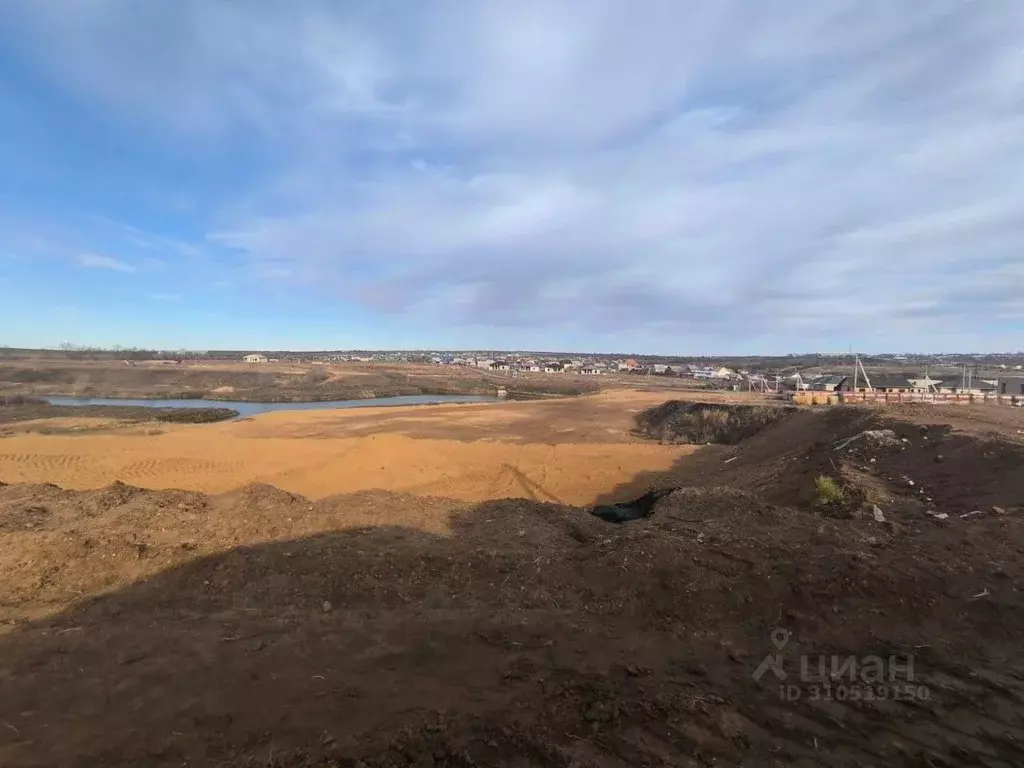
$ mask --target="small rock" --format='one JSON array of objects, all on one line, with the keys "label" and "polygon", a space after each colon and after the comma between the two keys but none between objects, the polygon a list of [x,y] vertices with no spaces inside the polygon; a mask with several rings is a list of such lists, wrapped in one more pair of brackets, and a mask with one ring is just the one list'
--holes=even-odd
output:
[{"label": "small rock", "polygon": [[998,506],[994,506],[993,505],[992,510],[995,514],[1003,515],[1007,514],[1005,508]]},{"label": "small rock", "polygon": [[911,441],[907,438],[903,438],[902,437],[901,442],[905,444],[909,444],[910,442]]},{"label": "small rock", "polygon": [[912,487],[915,486],[915,482],[912,480],[908,480],[908,485]]},{"label": "small rock", "polygon": [[885,518],[883,513],[881,509],[877,505],[873,505],[872,512],[873,512],[874,520],[877,522],[885,522]]},{"label": "small rock", "polygon": [[945,460],[944,459],[945,457],[941,454],[937,454],[934,459],[935,463],[940,463]]},{"label": "small rock", "polygon": [[332,603],[326,600],[322,604],[321,609],[322,607],[322,612],[327,613],[331,612],[332,608]]}]

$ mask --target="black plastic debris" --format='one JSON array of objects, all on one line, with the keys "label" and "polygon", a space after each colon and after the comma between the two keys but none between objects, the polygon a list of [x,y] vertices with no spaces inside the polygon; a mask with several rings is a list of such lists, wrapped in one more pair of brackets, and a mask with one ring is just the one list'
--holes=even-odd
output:
[{"label": "black plastic debris", "polygon": [[656,504],[662,499],[678,489],[674,487],[653,490],[632,501],[619,503],[611,505],[599,505],[590,509],[591,514],[607,522],[618,524],[645,518],[651,516],[655,510]]}]

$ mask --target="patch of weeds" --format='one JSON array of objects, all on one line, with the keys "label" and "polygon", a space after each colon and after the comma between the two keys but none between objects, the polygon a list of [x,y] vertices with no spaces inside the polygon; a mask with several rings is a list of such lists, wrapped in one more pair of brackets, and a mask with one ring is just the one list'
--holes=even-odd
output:
[{"label": "patch of weeds", "polygon": [[815,478],[815,492],[813,506],[825,514],[832,517],[850,517],[855,509],[863,502],[863,493],[845,487],[834,478],[826,475],[821,475]]},{"label": "patch of weeds", "polygon": [[816,506],[830,506],[844,503],[847,499],[847,495],[844,489],[833,477],[822,475],[815,478],[816,494]]}]

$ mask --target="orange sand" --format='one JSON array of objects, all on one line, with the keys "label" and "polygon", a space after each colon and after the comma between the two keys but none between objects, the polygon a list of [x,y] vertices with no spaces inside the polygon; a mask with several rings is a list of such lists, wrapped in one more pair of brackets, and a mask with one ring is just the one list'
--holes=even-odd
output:
[{"label": "orange sand", "polygon": [[634,411],[664,399],[664,394],[613,392],[575,400],[451,406],[272,413],[239,422],[169,427],[160,435],[121,434],[69,435],[20,434],[0,439],[0,480],[7,482],[47,482],[78,489],[102,487],[117,480],[150,489],[177,488],[217,493],[253,482],[263,482],[314,498],[355,491],[377,489],[474,501],[507,497],[524,497],[579,505],[633,491],[640,475],[667,469],[689,449],[639,442],[628,434]]}]

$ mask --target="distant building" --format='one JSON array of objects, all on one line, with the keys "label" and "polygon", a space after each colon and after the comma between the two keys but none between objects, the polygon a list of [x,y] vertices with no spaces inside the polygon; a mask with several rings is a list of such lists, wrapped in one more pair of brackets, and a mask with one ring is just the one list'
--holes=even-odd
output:
[{"label": "distant building", "polygon": [[561,363],[557,362],[551,362],[545,364],[544,369],[543,369],[545,373],[560,373],[564,372],[564,367]]},{"label": "distant building", "polygon": [[808,390],[821,392],[835,392],[841,389],[849,377],[837,374],[823,376],[813,380],[806,386]]},{"label": "distant building", "polygon": [[499,371],[507,371],[511,369],[511,365],[508,361],[498,360],[490,363],[489,368],[490,370]]},{"label": "distant building", "polygon": [[632,371],[639,370],[640,366],[638,362],[634,359],[628,359],[618,364],[618,369],[621,371]]},{"label": "distant building", "polygon": [[996,386],[995,393],[1002,395],[1014,395],[1019,396],[1024,395],[1024,376],[1000,377]]},{"label": "distant building", "polygon": [[268,363],[268,358],[264,355],[258,353],[254,353],[243,356],[243,361],[246,363],[253,364]]},{"label": "distant building", "polygon": [[842,391],[849,391],[866,392],[871,391],[893,393],[911,393],[925,391],[913,385],[906,377],[880,374],[870,377],[870,386],[863,376],[857,378],[856,386],[854,390],[854,377],[848,377],[842,386]]},{"label": "distant building", "polygon": [[[996,384],[976,379],[966,382],[962,379],[954,379],[936,383],[935,388],[939,393],[948,394],[992,394],[997,392],[998,388]],[[1012,391],[1005,394],[1017,394]]]},{"label": "distant building", "polygon": [[600,375],[604,373],[603,369],[593,365],[583,365],[578,370],[579,375]]}]

